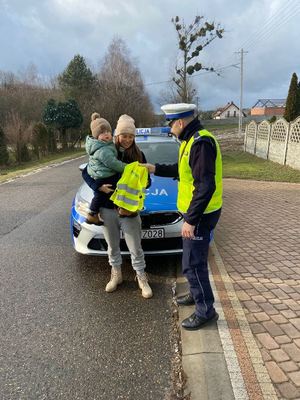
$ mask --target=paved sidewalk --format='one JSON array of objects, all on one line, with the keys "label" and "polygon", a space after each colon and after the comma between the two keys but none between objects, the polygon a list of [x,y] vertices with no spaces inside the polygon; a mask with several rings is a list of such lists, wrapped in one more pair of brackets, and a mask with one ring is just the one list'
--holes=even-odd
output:
[{"label": "paved sidewalk", "polygon": [[[183,364],[188,376],[188,390],[192,391],[192,399],[268,399],[300,399],[300,184],[262,182],[226,179],[224,183],[224,208],[210,253],[210,264],[217,301],[216,306],[221,315],[218,324],[218,335],[212,330],[205,330],[200,334],[182,332]],[[223,371],[222,381],[226,382],[226,388],[216,398],[216,387],[220,383],[217,377],[208,382],[205,396],[194,395],[200,386],[201,379],[194,374],[191,365],[201,366],[200,371],[203,378],[216,375],[203,368],[208,354],[216,359],[210,365],[216,365],[219,371]],[[181,310],[180,320],[193,309],[189,310]],[[190,340],[196,342],[197,349],[191,347]],[[201,357],[195,365],[195,355]],[[231,382],[232,392],[228,384],[228,375]],[[208,343],[205,349],[200,343]],[[215,340],[215,347],[210,343]]]}]

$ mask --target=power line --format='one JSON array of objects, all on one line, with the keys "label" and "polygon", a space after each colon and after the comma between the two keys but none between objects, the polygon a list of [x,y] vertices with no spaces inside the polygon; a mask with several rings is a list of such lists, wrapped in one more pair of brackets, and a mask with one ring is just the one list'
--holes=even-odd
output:
[{"label": "power line", "polygon": [[[279,8],[277,10],[272,16],[267,19],[265,24],[246,39],[239,48],[248,49],[252,48],[254,45],[258,46],[262,41],[268,39],[272,34],[275,27],[278,29],[284,24],[285,24],[289,21],[291,17],[293,17],[299,13],[300,9],[300,3],[296,0],[287,0],[286,4]],[[232,56],[226,60],[228,61],[232,60]]]},{"label": "power line", "polygon": [[[240,48],[242,49],[246,48],[249,49],[255,45],[257,45],[260,41],[268,39],[272,34],[275,26],[277,30],[285,24],[293,17],[297,15],[300,11],[300,3],[297,2],[297,0],[287,0],[286,4],[279,8],[277,10],[266,22],[261,28],[257,30],[245,40]],[[238,67],[240,64],[240,62],[234,63],[221,67],[217,68],[212,71],[204,71],[200,73],[189,76],[189,78],[194,78],[206,74],[213,73],[213,72],[220,76],[219,73],[228,68],[233,67]],[[168,80],[147,83],[143,86],[148,86],[168,83],[173,82],[173,79]],[[244,50],[244,54],[246,53]]]},{"label": "power line", "polygon": [[[193,78],[198,76],[210,73],[216,73],[221,72],[225,69],[232,67],[235,67],[239,65],[239,63],[234,63],[236,64],[232,64],[217,68],[211,71],[204,71],[200,73],[189,76],[189,78]],[[171,80],[159,81],[155,82],[145,83],[144,86],[148,86],[152,85],[168,83],[173,82],[173,79],[169,79]]]},{"label": "power line", "polygon": [[209,73],[213,73],[213,72],[217,73],[218,76],[220,76],[219,72],[221,72],[226,69],[232,67],[237,67],[241,64],[237,63],[234,63],[236,64],[232,64],[225,66],[217,68],[212,71],[207,71],[197,74],[190,76],[190,78],[193,78],[198,76],[201,75]]},{"label": "power line", "polygon": [[293,0],[288,0],[288,1],[285,6],[285,8],[283,11],[283,6],[279,8],[278,9],[266,22],[262,27],[257,30],[243,42],[240,48],[244,48],[248,47],[250,43],[251,43],[258,37],[270,28],[272,29],[277,20],[277,19],[282,17],[282,12],[285,12],[286,10],[290,11],[291,10],[290,6],[294,6]]},{"label": "power line", "polygon": [[160,84],[168,83],[172,81],[173,80],[167,80],[163,81],[159,81],[155,82],[145,83],[144,86],[148,86]]},{"label": "power line", "polygon": [[[263,32],[261,36],[259,37],[254,41],[250,42],[250,43],[247,47],[247,49],[249,49],[258,44],[258,42],[265,41],[271,37],[273,33],[273,27],[269,27],[271,28],[264,32]],[[293,17],[299,13],[300,9],[300,4],[299,7],[293,10],[291,10],[291,12],[283,17],[276,26],[277,31]]]}]

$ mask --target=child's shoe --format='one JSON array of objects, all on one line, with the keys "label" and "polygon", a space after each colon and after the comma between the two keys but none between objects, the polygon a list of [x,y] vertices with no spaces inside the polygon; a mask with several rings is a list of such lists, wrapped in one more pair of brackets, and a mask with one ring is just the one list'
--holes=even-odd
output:
[{"label": "child's shoe", "polygon": [[100,217],[99,219],[99,214],[95,213],[89,213],[88,215],[87,213],[86,222],[89,224],[93,224],[99,226],[103,225],[103,221]]}]

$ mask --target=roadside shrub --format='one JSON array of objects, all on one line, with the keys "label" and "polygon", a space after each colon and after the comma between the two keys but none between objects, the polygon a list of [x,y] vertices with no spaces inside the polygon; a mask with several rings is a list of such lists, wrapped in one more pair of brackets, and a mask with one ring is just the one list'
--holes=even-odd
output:
[{"label": "roadside shrub", "polygon": [[46,127],[42,122],[38,122],[33,126],[32,133],[32,143],[34,152],[36,155],[39,160],[41,155],[46,155],[48,148],[48,132]]},{"label": "roadside shrub", "polygon": [[272,116],[269,120],[270,123],[274,123],[276,120],[276,116]]},{"label": "roadside shrub", "polygon": [[53,153],[57,152],[57,144],[55,130],[53,128],[49,127],[47,128],[48,134],[48,144],[47,142],[48,151],[49,153]]},{"label": "roadside shrub", "polygon": [[20,150],[20,160],[18,161],[23,162],[27,162],[31,160],[31,158],[29,150],[26,144],[22,144],[24,145],[21,145]]},{"label": "roadside shrub", "polygon": [[9,160],[9,154],[8,152],[6,138],[3,130],[0,126],[0,165],[7,165]]}]

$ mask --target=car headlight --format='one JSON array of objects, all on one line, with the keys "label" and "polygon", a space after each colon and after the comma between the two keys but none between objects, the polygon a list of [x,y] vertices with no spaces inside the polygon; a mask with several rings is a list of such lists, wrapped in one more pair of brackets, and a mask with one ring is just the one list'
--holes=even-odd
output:
[{"label": "car headlight", "polygon": [[75,198],[75,208],[76,212],[84,216],[88,216],[87,215],[90,211],[90,203],[80,196],[80,194],[77,194]]}]

